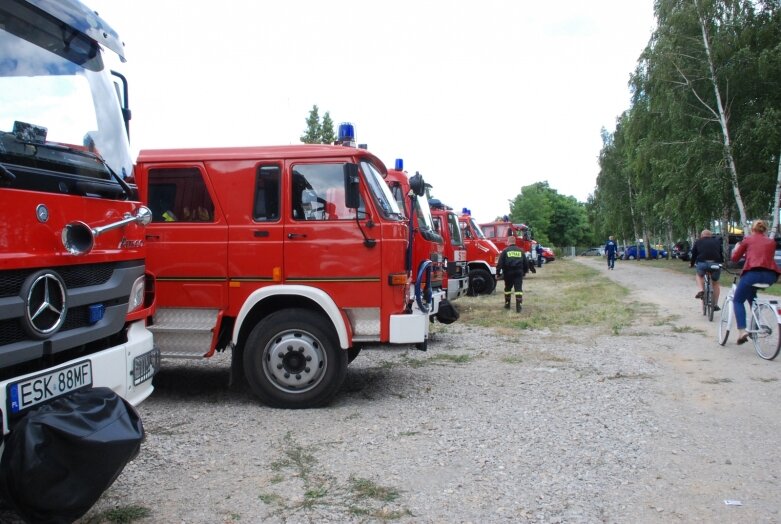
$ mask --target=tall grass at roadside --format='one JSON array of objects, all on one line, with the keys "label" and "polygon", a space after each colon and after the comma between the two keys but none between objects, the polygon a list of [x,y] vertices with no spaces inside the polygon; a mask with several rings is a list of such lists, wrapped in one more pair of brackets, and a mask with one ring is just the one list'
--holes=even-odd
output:
[{"label": "tall grass at roadside", "polygon": [[530,273],[524,281],[524,299],[522,313],[516,313],[514,299],[510,310],[503,309],[503,281],[498,283],[496,292],[486,296],[461,298],[456,302],[461,314],[461,323],[488,327],[508,327],[522,329],[547,329],[556,330],[565,326],[601,326],[614,333],[620,332],[622,328],[630,324],[636,313],[632,307],[624,303],[629,291],[614,283],[591,268],[565,259],[544,265],[535,275]]}]

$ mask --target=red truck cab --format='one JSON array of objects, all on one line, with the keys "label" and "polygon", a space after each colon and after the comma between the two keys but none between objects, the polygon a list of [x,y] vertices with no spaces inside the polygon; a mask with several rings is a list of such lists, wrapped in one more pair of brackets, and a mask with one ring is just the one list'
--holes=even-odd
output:
[{"label": "red truck cab", "polygon": [[387,171],[382,161],[364,149],[331,145],[297,145],[268,147],[145,150],[140,153],[137,167],[139,187],[154,216],[147,233],[148,265],[156,280],[156,312],[151,329],[164,357],[203,358],[227,349],[232,349],[232,380],[245,380],[261,401],[276,407],[301,408],[324,405],[337,393],[346,375],[347,365],[365,345],[383,343],[425,346],[428,333],[428,310],[415,292],[419,287],[405,267],[409,226],[383,178]]},{"label": "red truck cab", "polygon": [[448,206],[437,199],[430,199],[428,203],[431,207],[436,231],[441,235],[444,241],[445,253],[445,284],[447,291],[447,299],[453,301],[467,294],[469,285],[468,276],[467,256],[457,214]]},{"label": "red truck cab", "polygon": [[469,279],[469,295],[491,294],[495,289],[496,285],[496,266],[501,251],[496,244],[487,238],[480,227],[472,217],[468,209],[464,208],[458,218],[462,233],[466,250]]},{"label": "red truck cab", "polygon": [[508,237],[514,237],[516,245],[520,247],[529,257],[536,256],[533,251],[533,245],[537,243],[532,240],[530,228],[524,224],[515,224],[508,221],[497,221],[479,224],[486,238],[492,241],[502,251],[506,245]]}]

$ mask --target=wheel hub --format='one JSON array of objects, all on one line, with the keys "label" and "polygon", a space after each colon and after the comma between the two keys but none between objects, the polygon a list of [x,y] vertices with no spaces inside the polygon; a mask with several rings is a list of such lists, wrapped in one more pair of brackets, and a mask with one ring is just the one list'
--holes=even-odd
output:
[{"label": "wheel hub", "polygon": [[317,339],[307,333],[297,332],[286,332],[271,341],[267,347],[264,362],[265,372],[272,382],[283,390],[299,392],[316,386],[322,378],[322,374],[325,369],[325,354],[321,345]]}]

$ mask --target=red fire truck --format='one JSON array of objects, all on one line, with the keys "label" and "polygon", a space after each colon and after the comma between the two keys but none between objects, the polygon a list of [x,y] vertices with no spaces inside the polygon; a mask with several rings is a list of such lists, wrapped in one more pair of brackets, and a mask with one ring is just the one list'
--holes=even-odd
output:
[{"label": "red fire truck", "polygon": [[[0,6],[0,205],[4,216],[0,222],[0,427],[3,436],[19,437],[39,414],[59,409],[63,420],[75,415],[80,406],[62,407],[65,403],[100,389],[136,405],[150,395],[158,357],[145,322],[150,311],[145,299],[144,227],[152,218],[150,210],[139,203],[136,189],[127,183],[134,169],[127,134],[129,110],[121,105],[117,85],[127,86],[122,75],[112,77],[104,62],[104,48],[123,56],[123,45],[114,31],[93,12],[75,0],[3,0]],[[98,471],[110,461],[109,457],[78,449],[79,468],[91,468],[99,484]],[[5,438],[3,454],[28,454],[31,448],[17,449]],[[43,478],[37,492],[30,495],[50,504]],[[57,470],[58,482],[64,485],[78,480]],[[41,454],[52,442],[47,440],[34,448]],[[64,456],[57,467],[68,470]]]},{"label": "red fire truck", "polygon": [[[416,195],[411,188],[411,181],[403,167],[403,159],[395,159],[395,169],[389,169],[385,180],[400,208],[410,222],[410,230],[414,236],[411,255],[412,260],[410,264],[414,271],[429,260],[431,265],[431,286],[439,298],[433,302],[437,307],[431,309],[434,314],[438,312],[438,303],[446,299],[444,289],[444,245],[442,237],[434,229],[434,224],[427,198]],[[412,183],[426,185],[421,176],[417,174],[412,177]]]},{"label": "red fire truck", "polygon": [[364,149],[332,145],[297,145],[291,146],[141,151],[137,167],[139,187],[154,216],[147,230],[148,268],[156,278],[154,323],[150,327],[164,357],[203,358],[227,349],[232,349],[231,381],[246,381],[255,395],[268,405],[286,408],[307,408],[325,404],[336,394],[345,377],[348,364],[364,346],[380,343],[411,344],[425,350],[429,308],[419,273],[416,280],[406,268],[407,224],[383,177],[387,171],[382,161]]},{"label": "red fire truck", "polygon": [[430,198],[429,200],[436,231],[443,237],[445,249],[445,283],[447,291],[447,299],[452,301],[467,294],[469,285],[467,260],[466,251],[457,215],[451,208],[437,199]]},{"label": "red fire truck", "polygon": [[507,220],[479,224],[486,238],[492,241],[501,250],[506,246],[507,238],[510,236],[514,237],[516,245],[522,248],[527,254],[527,256],[534,256],[533,245],[537,243],[531,239],[531,232],[528,226],[524,224],[515,224]]},{"label": "red fire truck", "polygon": [[462,212],[458,217],[466,249],[469,280],[469,295],[491,294],[495,289],[496,285],[496,266],[500,252],[496,244],[486,237],[480,227],[472,217],[469,209],[463,208]]}]

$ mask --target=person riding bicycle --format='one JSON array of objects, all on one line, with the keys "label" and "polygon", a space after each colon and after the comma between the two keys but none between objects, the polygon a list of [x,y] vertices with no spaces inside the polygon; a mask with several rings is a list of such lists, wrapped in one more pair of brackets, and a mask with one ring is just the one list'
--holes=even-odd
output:
[{"label": "person riding bicycle", "polygon": [[771,285],[776,282],[781,271],[774,260],[776,243],[774,239],[766,236],[767,226],[763,220],[757,220],[753,225],[751,230],[752,234],[740,242],[735,248],[731,257],[732,262],[738,262],[745,254],[745,260],[742,271],[733,296],[733,304],[736,323],[739,334],[737,344],[743,344],[749,339],[746,330],[746,315],[745,302],[749,300],[749,303],[755,299],[757,290],[753,284],[763,283]]},{"label": "person riding bicycle", "polygon": [[699,288],[699,292],[695,296],[696,299],[702,299],[704,295],[704,277],[706,272],[710,272],[713,290],[713,297],[714,311],[719,311],[718,301],[720,292],[720,286],[719,282],[720,274],[720,269],[714,270],[710,268],[713,264],[718,263],[720,264],[724,262],[723,252],[720,237],[714,237],[710,230],[704,229],[701,233],[700,237],[693,245],[690,261],[690,267],[696,266],[696,282]]}]

